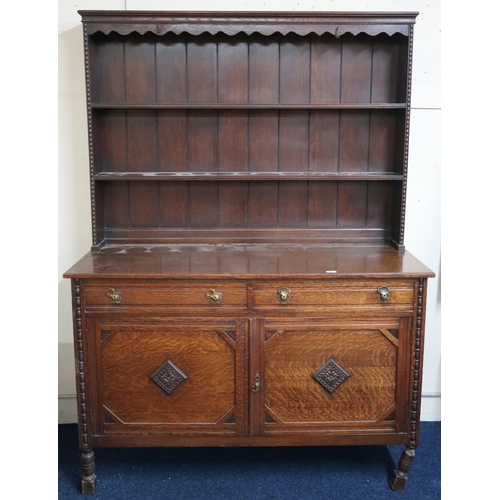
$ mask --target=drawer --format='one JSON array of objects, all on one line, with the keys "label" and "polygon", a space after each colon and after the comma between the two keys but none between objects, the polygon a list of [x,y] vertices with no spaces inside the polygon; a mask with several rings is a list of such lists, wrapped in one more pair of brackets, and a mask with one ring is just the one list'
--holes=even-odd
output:
[{"label": "drawer", "polygon": [[296,308],[300,310],[324,308],[338,308],[343,310],[358,309],[374,309],[378,310],[389,309],[413,309],[415,290],[413,281],[387,280],[341,280],[333,282],[306,282],[289,282],[283,281],[264,284],[255,284],[253,290],[253,309],[258,310]]},{"label": "drawer", "polygon": [[115,308],[138,307],[156,308],[160,307],[181,308],[185,307],[194,308],[246,308],[247,302],[247,288],[245,283],[229,282],[198,282],[194,281],[166,282],[147,280],[143,281],[93,280],[84,283],[84,299],[86,308],[99,307],[111,307]]}]

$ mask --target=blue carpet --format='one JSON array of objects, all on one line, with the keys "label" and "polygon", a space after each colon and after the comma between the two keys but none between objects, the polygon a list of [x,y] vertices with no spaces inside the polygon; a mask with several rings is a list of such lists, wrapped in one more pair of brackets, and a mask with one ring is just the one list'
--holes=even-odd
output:
[{"label": "blue carpet", "polygon": [[85,497],[80,494],[81,469],[76,424],[59,425],[59,499],[144,500],[168,499],[177,500],[318,500],[373,499],[412,500],[427,499],[436,500],[441,498],[441,422],[422,422],[420,442],[405,491],[396,493],[389,488],[387,478],[398,462],[404,446],[285,448],[205,448],[95,449],[97,484],[97,493],[92,497]]}]

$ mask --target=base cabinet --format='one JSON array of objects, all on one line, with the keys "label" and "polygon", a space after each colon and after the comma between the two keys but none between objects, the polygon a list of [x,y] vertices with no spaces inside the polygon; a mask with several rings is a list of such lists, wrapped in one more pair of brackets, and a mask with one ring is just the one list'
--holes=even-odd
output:
[{"label": "base cabinet", "polygon": [[[323,303],[317,306],[316,316],[312,314],[314,300],[321,283],[296,281],[278,282],[246,280],[192,283],[191,293],[187,293],[187,282],[171,280],[129,280],[73,279],[80,408],[80,438],[84,454],[84,475],[93,448],[103,446],[269,446],[358,444],[405,444],[413,449],[417,444],[419,388],[422,309],[418,307],[425,293],[426,279],[391,281],[387,298],[380,296],[381,280],[342,280],[323,285]],[[92,493],[95,487],[95,475],[93,471],[84,478],[84,491]],[[267,294],[267,306],[259,296]],[[144,296],[154,296],[150,304]],[[289,296],[283,300],[283,287]]]}]

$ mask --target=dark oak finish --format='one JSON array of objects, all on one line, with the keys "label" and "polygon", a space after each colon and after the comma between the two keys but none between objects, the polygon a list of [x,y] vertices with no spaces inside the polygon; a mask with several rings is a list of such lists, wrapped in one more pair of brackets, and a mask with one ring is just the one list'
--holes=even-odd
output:
[{"label": "dark oak finish", "polygon": [[412,39],[416,13],[177,13],[118,11],[82,11],[86,59],[92,215],[92,250],[64,274],[72,280],[80,442],[83,470],[82,493],[95,493],[94,448],[105,446],[272,446],[370,444],[404,444],[406,449],[389,485],[403,490],[418,441],[426,287],[432,272],[404,249],[404,219],[408,156]]},{"label": "dark oak finish", "polygon": [[[366,240],[395,246],[402,251],[401,217],[394,218],[404,200],[407,164],[405,143],[409,112],[408,46],[415,14],[313,14],[306,16],[289,13],[273,14],[185,15],[103,12],[82,12],[88,51],[87,70],[90,91],[88,105],[91,138],[91,170],[94,247],[115,243],[167,242],[174,237],[168,229],[197,228],[203,233],[201,237],[213,241],[247,241],[257,238],[252,232],[241,234],[238,229],[307,229],[306,239],[326,239],[332,242]],[[328,234],[316,235],[316,228],[330,229]],[[279,239],[289,238],[287,232],[280,232]],[[351,235],[347,240],[343,229],[349,228]],[[172,208],[172,196],[179,200]],[[364,234],[367,227],[375,230]]]},{"label": "dark oak finish", "polygon": [[[167,326],[164,319],[143,318],[133,317],[127,321],[120,315],[98,317],[90,327],[93,347],[99,360],[97,377],[101,383],[99,390],[101,403],[96,414],[98,434],[117,434],[147,429],[161,431],[218,434],[244,432],[243,418],[244,408],[236,405],[236,393],[242,394],[241,380],[236,380],[236,368],[243,362],[239,358],[240,342],[244,342],[244,331],[233,322],[214,320],[213,324],[202,323],[198,320],[169,321]],[[166,361],[170,361],[188,377],[183,383],[169,394],[150,380],[153,375]]]}]

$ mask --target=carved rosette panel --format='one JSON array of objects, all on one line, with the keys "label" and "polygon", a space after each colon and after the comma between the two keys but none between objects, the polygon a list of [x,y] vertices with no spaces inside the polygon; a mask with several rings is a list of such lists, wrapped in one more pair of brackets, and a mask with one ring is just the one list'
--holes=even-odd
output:
[{"label": "carved rosette panel", "polygon": [[183,383],[188,378],[172,361],[168,360],[154,372],[150,378],[154,382],[169,395]]},{"label": "carved rosette panel", "polygon": [[311,377],[315,380],[331,394],[346,380],[350,377],[349,373],[347,372],[331,358],[327,362],[314,373]]}]

